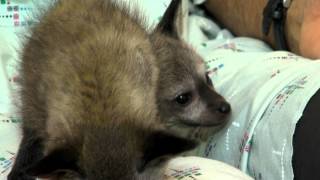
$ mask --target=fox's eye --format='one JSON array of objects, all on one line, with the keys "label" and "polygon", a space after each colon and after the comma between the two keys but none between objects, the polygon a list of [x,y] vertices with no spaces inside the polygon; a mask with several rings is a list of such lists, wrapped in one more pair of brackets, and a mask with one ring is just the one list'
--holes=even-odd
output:
[{"label": "fox's eye", "polygon": [[188,92],[189,93],[185,93],[178,95],[175,99],[175,101],[180,105],[186,105],[190,102],[192,98],[192,94]]},{"label": "fox's eye", "polygon": [[206,83],[210,86],[211,86],[212,88],[213,84],[209,76],[209,75],[208,71],[205,76],[206,76]]}]

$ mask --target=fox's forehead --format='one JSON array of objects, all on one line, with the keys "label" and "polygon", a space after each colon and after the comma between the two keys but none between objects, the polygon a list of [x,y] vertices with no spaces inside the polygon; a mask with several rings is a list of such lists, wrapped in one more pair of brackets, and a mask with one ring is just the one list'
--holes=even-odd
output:
[{"label": "fox's forehead", "polygon": [[202,78],[205,77],[206,70],[204,61],[197,53],[192,50],[190,50],[189,57],[187,57],[191,60],[188,63],[192,64],[191,70],[193,75],[194,76]]},{"label": "fox's forehead", "polygon": [[203,59],[195,50],[192,45],[188,44],[189,43],[182,42],[181,44],[184,49],[188,52],[187,55],[187,57],[193,62],[189,62],[195,66],[194,69],[196,70],[196,74],[202,75],[205,74],[206,68],[205,69],[205,64]]}]

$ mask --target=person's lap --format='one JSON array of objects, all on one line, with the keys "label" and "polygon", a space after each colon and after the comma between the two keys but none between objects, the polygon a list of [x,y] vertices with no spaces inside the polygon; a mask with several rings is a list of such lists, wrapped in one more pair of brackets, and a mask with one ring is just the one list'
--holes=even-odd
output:
[{"label": "person's lap", "polygon": [[320,163],[320,117],[319,119],[320,113],[319,109],[320,105],[320,90],[318,90],[316,94],[311,98],[306,107],[304,111],[302,116],[297,124],[293,140],[293,158],[292,160],[295,180],[304,180],[306,179],[311,180],[315,179],[320,179],[320,169],[319,171]]}]

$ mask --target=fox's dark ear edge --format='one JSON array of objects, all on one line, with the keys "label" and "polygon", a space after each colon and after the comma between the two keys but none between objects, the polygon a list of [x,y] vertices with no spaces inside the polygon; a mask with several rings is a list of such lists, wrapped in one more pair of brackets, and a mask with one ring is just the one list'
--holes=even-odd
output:
[{"label": "fox's dark ear edge", "polygon": [[179,38],[179,34],[177,25],[178,13],[179,8],[181,5],[181,1],[183,0],[172,0],[169,6],[165,12],[161,20],[157,26],[155,30],[155,32],[159,32],[170,36],[175,38]]},{"label": "fox's dark ear edge", "polygon": [[77,165],[77,157],[78,159],[77,153],[73,151],[70,149],[63,148],[54,151],[50,153],[43,158],[26,168],[24,171],[26,174],[33,177],[44,178],[50,177],[54,175],[58,172],[62,172],[71,171],[76,173],[80,175],[81,173]]},{"label": "fox's dark ear edge", "polygon": [[139,172],[143,171],[147,164],[153,160],[166,156],[173,156],[192,149],[196,147],[198,144],[196,141],[176,136],[172,134],[163,131],[159,131],[154,133],[153,133],[146,139],[142,161],[139,165],[138,170]]}]

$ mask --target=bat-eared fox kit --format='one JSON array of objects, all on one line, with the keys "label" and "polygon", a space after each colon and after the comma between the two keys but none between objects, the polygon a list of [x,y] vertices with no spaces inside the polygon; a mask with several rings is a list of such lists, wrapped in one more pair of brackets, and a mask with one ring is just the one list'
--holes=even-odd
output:
[{"label": "bat-eared fox kit", "polygon": [[114,0],[57,0],[32,28],[30,35],[26,39],[21,55],[21,104],[20,111],[23,121],[21,130],[23,135],[14,166],[8,178],[10,180],[32,180],[36,178],[61,179],[116,180],[157,180],[163,178],[163,172],[167,160],[176,155],[195,148],[198,140],[202,140],[210,129],[218,128],[224,124],[231,107],[213,88],[210,79],[206,74],[202,60],[179,36],[176,25],[178,9],[181,5],[181,0],[173,0],[170,4],[159,24],[151,32],[145,29],[144,15],[137,10],[129,10],[129,6]]}]

